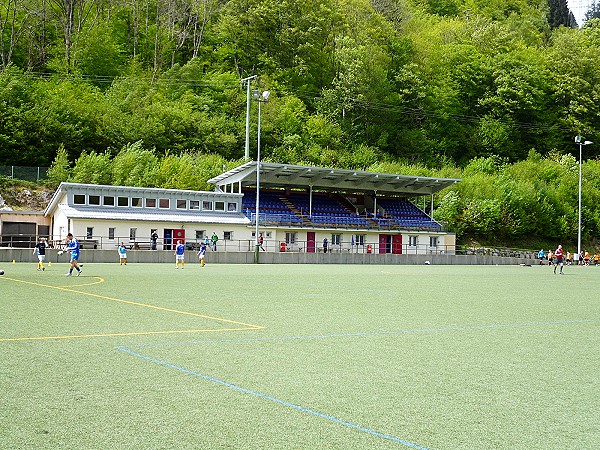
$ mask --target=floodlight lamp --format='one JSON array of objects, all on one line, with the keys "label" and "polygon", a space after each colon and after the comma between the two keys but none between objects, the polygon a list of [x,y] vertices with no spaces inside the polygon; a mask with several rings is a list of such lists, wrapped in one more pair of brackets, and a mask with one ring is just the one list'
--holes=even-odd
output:
[{"label": "floodlight lamp", "polygon": [[575,136],[575,143],[579,144],[580,143],[581,143],[583,138],[581,137],[583,136],[577,135],[579,136]]},{"label": "floodlight lamp", "polygon": [[253,99],[258,100],[260,99],[260,91],[258,90],[254,90],[253,89],[252,94]]},{"label": "floodlight lamp", "polygon": [[270,95],[270,91],[264,91],[262,94],[263,100],[266,101],[267,101]]},{"label": "floodlight lamp", "polygon": [[582,144],[585,145],[589,145],[594,143],[591,141],[586,141]]}]

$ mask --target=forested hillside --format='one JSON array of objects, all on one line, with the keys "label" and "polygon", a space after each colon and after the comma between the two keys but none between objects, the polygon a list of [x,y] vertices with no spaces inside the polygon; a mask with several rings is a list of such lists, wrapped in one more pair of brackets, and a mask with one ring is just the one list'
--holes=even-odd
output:
[{"label": "forested hillside", "polygon": [[[119,155],[136,151],[163,171],[143,180],[146,185],[199,185],[225,165],[231,166],[243,159],[245,139],[246,91],[239,80],[257,74],[251,88],[272,91],[268,102],[262,106],[262,156],[269,161],[397,172],[411,170],[473,178],[480,184],[461,183],[451,195],[460,195],[460,201],[438,199],[441,211],[464,236],[485,231],[472,210],[483,211],[492,218],[488,225],[503,228],[496,235],[518,240],[533,233],[543,239],[572,238],[576,197],[572,198],[574,135],[600,142],[600,19],[591,19],[580,29],[563,0],[229,0],[0,0],[0,165],[53,165],[73,180],[89,180],[83,166],[95,167],[95,182],[124,182],[128,174],[118,171]],[[519,179],[513,171],[528,175],[542,173],[544,185],[562,190],[541,210],[540,196],[548,194],[534,178],[525,179],[526,188],[509,188]],[[592,205],[584,214],[588,239],[600,228],[600,215]],[[256,154],[256,106],[252,105],[251,158]],[[600,144],[585,147],[586,160],[600,155]],[[515,209],[516,191],[532,203]]]}]

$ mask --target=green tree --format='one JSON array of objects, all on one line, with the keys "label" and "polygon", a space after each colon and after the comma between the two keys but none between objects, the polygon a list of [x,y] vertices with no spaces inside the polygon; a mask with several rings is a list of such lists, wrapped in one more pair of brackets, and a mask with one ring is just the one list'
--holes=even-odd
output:
[{"label": "green tree", "polygon": [[64,145],[60,145],[57,152],[54,160],[49,168],[47,173],[48,179],[51,183],[57,184],[68,181],[70,176],[70,167],[69,158],[66,150]]}]

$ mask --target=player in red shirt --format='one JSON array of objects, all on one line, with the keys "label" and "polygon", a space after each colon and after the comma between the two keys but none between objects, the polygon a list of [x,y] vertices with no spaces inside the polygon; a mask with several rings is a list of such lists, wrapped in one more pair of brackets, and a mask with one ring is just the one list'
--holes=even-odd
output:
[{"label": "player in red shirt", "polygon": [[560,274],[564,274],[563,272],[564,260],[564,256],[562,246],[560,244],[554,253],[554,257],[556,258],[556,263],[554,267],[554,272],[556,275],[556,270],[557,266],[560,266]]}]

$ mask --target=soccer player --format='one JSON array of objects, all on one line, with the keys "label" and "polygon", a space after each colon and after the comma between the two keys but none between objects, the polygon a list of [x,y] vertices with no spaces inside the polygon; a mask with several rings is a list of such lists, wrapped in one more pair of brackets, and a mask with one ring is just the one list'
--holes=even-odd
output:
[{"label": "soccer player", "polygon": [[37,271],[45,271],[44,263],[45,259],[45,251],[47,246],[45,240],[45,238],[41,237],[35,247],[33,251],[33,255],[37,255],[38,258]]},{"label": "soccer player", "polygon": [[185,247],[181,240],[177,241],[177,244],[174,255],[176,256],[176,269],[178,269],[178,265],[180,261],[182,270],[184,267],[184,257]]},{"label": "soccer player", "polygon": [[81,270],[78,264],[78,260],[80,255],[80,246],[79,241],[71,234],[73,233],[68,233],[67,238],[67,251],[69,251],[71,256],[70,263],[70,269],[66,276],[71,276],[74,268],[77,270],[77,276],[81,276]]},{"label": "soccer player", "polygon": [[205,266],[205,261],[204,261],[206,253],[207,248],[205,243],[203,242],[202,242],[199,249],[198,253],[199,260],[201,264],[201,268]]},{"label": "soccer player", "polygon": [[564,256],[562,246],[560,244],[554,253],[554,255],[556,262],[554,266],[554,274],[556,274],[556,270],[557,266],[560,266],[560,274],[564,274],[563,271],[563,267],[564,263],[563,258]]},{"label": "soccer player", "polygon": [[127,253],[126,251],[127,249],[123,242],[122,241],[119,247],[118,246],[118,251],[119,255],[120,265],[126,265],[127,263]]},{"label": "soccer player", "polygon": [[544,260],[545,262],[546,255],[543,249],[542,249],[538,252],[539,264],[540,265],[545,265]]}]

